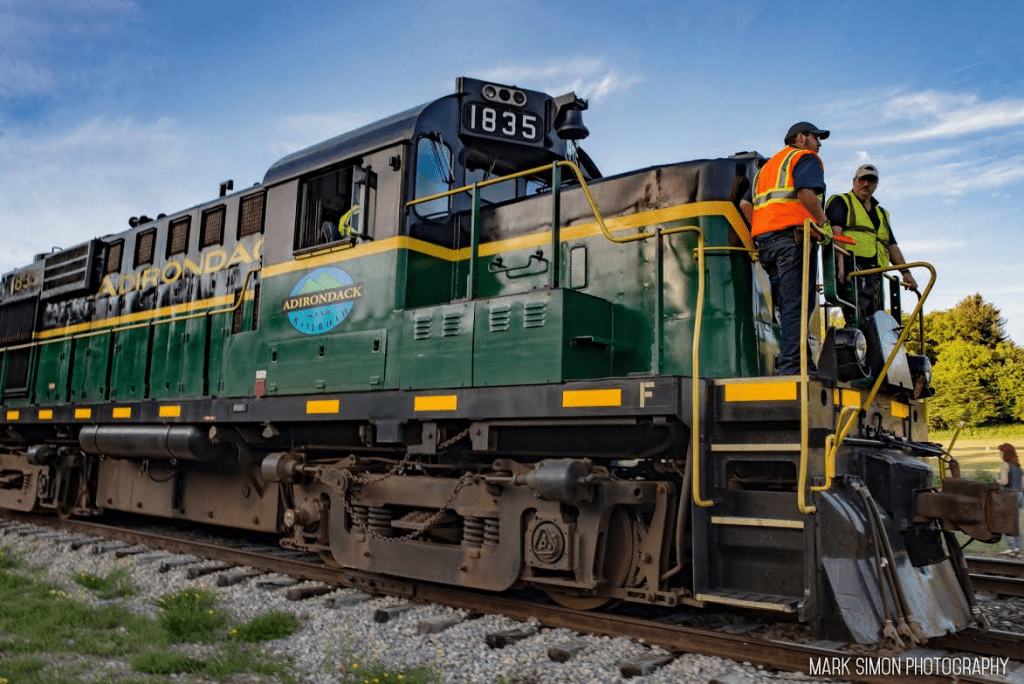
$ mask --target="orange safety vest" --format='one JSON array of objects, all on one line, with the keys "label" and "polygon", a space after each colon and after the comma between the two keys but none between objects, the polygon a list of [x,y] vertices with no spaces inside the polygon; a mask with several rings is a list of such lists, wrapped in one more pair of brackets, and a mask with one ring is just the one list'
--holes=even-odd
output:
[{"label": "orange safety vest", "polygon": [[822,162],[814,152],[788,146],[767,161],[755,175],[753,185],[753,217],[751,234],[755,236],[803,224],[811,215],[798,198],[793,179],[793,169],[804,156],[810,155]]}]

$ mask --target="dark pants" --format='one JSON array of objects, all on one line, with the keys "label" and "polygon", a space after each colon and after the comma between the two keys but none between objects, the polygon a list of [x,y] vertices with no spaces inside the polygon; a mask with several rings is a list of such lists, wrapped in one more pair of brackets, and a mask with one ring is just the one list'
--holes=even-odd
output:
[{"label": "dark pants", "polygon": [[[851,282],[845,283],[840,290],[842,299],[851,302],[856,302],[859,316],[857,325],[861,325],[876,312],[883,309],[881,301],[881,274],[874,274],[869,276],[860,276],[856,278],[856,294],[853,290],[854,286]],[[872,269],[879,267],[875,257],[863,257],[852,255],[846,261],[845,268],[847,274],[856,271]],[[845,320],[849,323],[853,316],[852,306],[842,305]]]},{"label": "dark pants", "polygon": [[[754,237],[760,260],[771,281],[773,300],[777,309],[781,335],[781,349],[776,368],[776,375],[795,375],[800,373],[800,345],[803,244],[797,244],[795,231],[788,228]],[[808,302],[808,316],[813,310],[816,294],[818,244],[812,242],[810,253],[809,274],[809,291],[803,293]],[[816,373],[816,367],[808,349],[808,373]]]}]

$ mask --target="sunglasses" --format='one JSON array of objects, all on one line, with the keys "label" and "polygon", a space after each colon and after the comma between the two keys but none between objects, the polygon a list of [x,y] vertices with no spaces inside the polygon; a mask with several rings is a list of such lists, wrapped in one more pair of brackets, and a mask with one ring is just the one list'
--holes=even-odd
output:
[{"label": "sunglasses", "polygon": [[878,183],[878,178],[873,176],[863,176],[855,180],[862,183]]}]

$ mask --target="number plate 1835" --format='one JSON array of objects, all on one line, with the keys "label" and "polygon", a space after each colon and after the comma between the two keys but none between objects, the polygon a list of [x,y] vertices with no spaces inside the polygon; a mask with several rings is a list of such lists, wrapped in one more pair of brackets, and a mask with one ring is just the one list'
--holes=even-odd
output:
[{"label": "number plate 1835", "polygon": [[542,135],[542,122],[539,116],[528,111],[508,109],[474,102],[465,104],[463,110],[462,125],[468,132],[529,142],[540,142]]}]

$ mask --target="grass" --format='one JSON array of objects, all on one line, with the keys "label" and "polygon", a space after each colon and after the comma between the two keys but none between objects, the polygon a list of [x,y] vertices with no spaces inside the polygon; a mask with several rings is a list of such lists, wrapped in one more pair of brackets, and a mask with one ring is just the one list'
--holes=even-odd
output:
[{"label": "grass", "polygon": [[[4,547],[0,551],[0,684],[155,684],[173,677],[181,681],[297,682],[302,675],[289,660],[268,655],[259,643],[287,637],[300,628],[300,620],[288,611],[271,611],[244,622],[235,622],[213,590],[193,587],[162,595],[152,602],[159,609],[156,618],[133,613],[120,599],[138,593],[125,568],[116,569],[105,576],[83,573],[69,577],[70,590],[42,578],[43,570],[29,567]],[[426,684],[440,681],[437,672],[424,666],[395,672],[376,660],[365,661],[349,656],[341,670],[342,682],[357,684]],[[105,600],[96,606],[89,595]],[[203,642],[199,649],[182,645]]]},{"label": "grass", "polygon": [[98,597],[102,599],[109,599],[134,596],[138,591],[128,576],[128,570],[122,567],[113,570],[105,576],[99,576],[85,572],[75,575],[72,579],[82,587],[91,591]]},{"label": "grass", "polygon": [[159,625],[172,640],[186,642],[211,641],[217,633],[225,628],[228,622],[228,616],[224,610],[218,610],[217,605],[218,600],[214,592],[201,588],[187,588],[161,597],[154,602],[161,610],[158,619]]},{"label": "grass", "polygon": [[[164,595],[154,602],[161,610],[156,618],[135,614],[119,601],[109,600],[97,606],[88,599],[87,591],[105,599],[133,595],[136,591],[125,570],[116,570],[104,577],[85,573],[70,577],[75,593],[41,578],[42,572],[25,565],[7,549],[0,550],[0,684],[38,684],[116,681],[120,684],[165,681],[168,674],[180,674],[222,681],[246,673],[264,676],[266,681],[295,682],[294,667],[286,660],[265,655],[259,647],[234,639],[232,632],[245,634],[247,643],[288,636],[300,626],[295,616],[275,613],[231,627],[231,619],[212,592],[194,588]],[[180,644],[206,640],[212,644],[202,659],[182,653]],[[111,659],[126,663],[121,672],[102,674]],[[138,676],[123,676],[130,667]]]},{"label": "grass", "polygon": [[341,682],[348,684],[432,684],[440,681],[440,675],[434,670],[427,667],[417,667],[401,672],[396,672],[388,668],[377,660],[363,661],[357,658],[349,658],[345,664],[340,668]]}]

